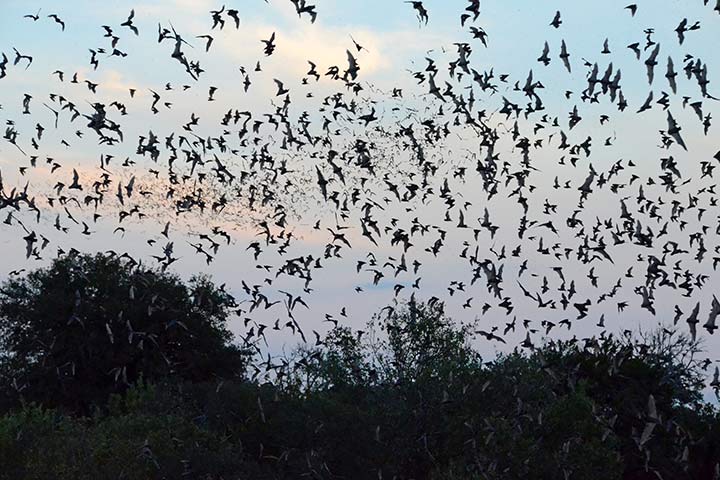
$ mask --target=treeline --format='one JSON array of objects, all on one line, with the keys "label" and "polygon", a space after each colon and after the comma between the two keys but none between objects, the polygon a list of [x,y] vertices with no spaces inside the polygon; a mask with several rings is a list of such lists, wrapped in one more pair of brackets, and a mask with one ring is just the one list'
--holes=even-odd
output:
[{"label": "treeline", "polygon": [[642,338],[604,336],[592,339],[556,342],[484,360],[472,346],[474,326],[457,324],[445,316],[441,302],[411,302],[384,309],[361,332],[338,326],[312,345],[301,346],[285,358],[262,357],[250,344],[235,344],[225,324],[238,305],[223,289],[200,277],[186,284],[175,277],[139,266],[119,257],[72,255],[62,257],[51,266],[5,282],[0,290],[0,368],[2,395],[0,426],[0,479],[229,479],[322,478],[379,479],[717,479],[720,456],[720,416],[717,409],[703,402],[704,365],[695,360],[697,346],[684,336],[664,329]]}]

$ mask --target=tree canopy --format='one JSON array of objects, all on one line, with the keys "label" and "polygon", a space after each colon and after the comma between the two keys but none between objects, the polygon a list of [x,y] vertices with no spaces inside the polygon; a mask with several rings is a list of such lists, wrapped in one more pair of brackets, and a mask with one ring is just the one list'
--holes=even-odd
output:
[{"label": "tree canopy", "polygon": [[228,377],[242,374],[246,358],[244,352],[234,344],[226,323],[235,303],[230,295],[204,277],[193,278],[186,285],[178,277],[144,267],[121,257],[98,254],[93,256],[72,253],[58,258],[47,268],[36,270],[21,278],[11,278],[0,287],[0,363],[5,402],[40,401],[44,404],[85,411],[106,401],[109,394],[121,392],[141,378],[152,382],[172,375],[190,381],[202,381],[217,377]]},{"label": "tree canopy", "polygon": [[[360,331],[339,325],[270,365],[235,345],[225,323],[235,304],[230,295],[203,277],[185,284],[176,277],[147,269],[118,257],[69,255],[42,269],[4,283],[0,297],[3,355],[0,359],[6,401],[0,419],[0,478],[181,478],[518,479],[715,479],[720,465],[720,412],[702,401],[704,364],[694,359],[699,346],[689,338],[666,328],[643,336],[614,335],[550,342],[485,359],[473,347],[474,324],[458,324],[446,315],[441,301],[409,302],[386,307]],[[243,376],[246,367],[268,375]]]}]

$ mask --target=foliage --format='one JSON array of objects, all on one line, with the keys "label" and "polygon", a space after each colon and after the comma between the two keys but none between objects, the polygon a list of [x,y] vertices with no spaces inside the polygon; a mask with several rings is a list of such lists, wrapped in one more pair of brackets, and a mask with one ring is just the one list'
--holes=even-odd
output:
[{"label": "foliage", "polygon": [[[0,478],[218,478],[481,479],[635,479],[648,478],[711,479],[720,459],[720,416],[715,408],[700,402],[700,365],[682,354],[698,348],[685,338],[660,333],[635,339],[607,336],[584,341],[552,342],[531,351],[516,351],[483,363],[471,345],[473,326],[456,324],[444,315],[442,303],[411,303],[383,310],[362,334],[339,326],[313,345],[300,348],[292,357],[279,362],[272,381],[173,375],[139,380],[120,393],[112,394],[103,409],[88,417],[32,405],[9,411],[0,420],[0,460],[5,468]],[[649,420],[657,423],[650,438],[640,444],[640,433]],[[649,419],[648,396],[653,394],[657,418]]]},{"label": "foliage", "polygon": [[148,414],[142,411],[93,419],[84,419],[67,417],[36,407],[28,407],[13,415],[0,419],[0,455],[5,455],[0,479],[66,479],[129,478],[180,478],[189,474],[209,475],[213,478],[247,471],[252,462],[244,462],[238,446],[229,442],[216,432],[200,428],[189,418],[171,414],[160,415]]},{"label": "foliage", "polygon": [[2,392],[5,402],[37,401],[47,406],[58,406],[74,411],[89,412],[92,406],[103,404],[111,393],[121,392],[141,377],[152,382],[171,375],[196,382],[218,376],[227,377],[242,373],[246,360],[246,354],[232,343],[232,337],[225,324],[235,300],[222,289],[216,287],[206,278],[194,278],[186,285],[177,277],[136,265],[119,256],[70,254],[57,258],[49,268],[36,270],[25,277],[7,280],[0,289],[0,383],[8,387]]}]

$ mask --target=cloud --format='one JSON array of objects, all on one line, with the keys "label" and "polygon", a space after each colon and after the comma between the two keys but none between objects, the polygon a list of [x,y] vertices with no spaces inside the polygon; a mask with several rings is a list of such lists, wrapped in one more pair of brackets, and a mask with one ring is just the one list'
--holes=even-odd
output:
[{"label": "cloud", "polygon": [[[357,60],[360,67],[360,80],[370,80],[375,76],[384,72],[395,71],[409,52],[422,52],[438,41],[438,36],[424,35],[421,41],[414,31],[379,31],[360,26],[345,25],[328,26],[321,23],[311,24],[305,21],[294,21],[286,28],[277,23],[263,23],[253,22],[251,26],[241,26],[240,30],[220,34],[216,40],[216,50],[232,61],[246,62],[259,59],[264,69],[289,75],[304,76],[309,69],[308,60],[316,64],[322,76],[330,66],[338,66],[342,72],[348,65],[347,51],[350,51]],[[275,31],[277,48],[272,57],[263,57],[261,39],[268,39]],[[365,48],[358,52],[350,36]]]},{"label": "cloud", "polygon": [[160,1],[153,3],[147,3],[135,8],[136,15],[152,16],[165,18],[170,10],[173,14],[173,18],[180,16],[185,16],[193,18],[201,14],[206,14],[209,20],[211,10],[218,8],[218,6],[215,2],[208,0],[174,0],[170,1]]}]

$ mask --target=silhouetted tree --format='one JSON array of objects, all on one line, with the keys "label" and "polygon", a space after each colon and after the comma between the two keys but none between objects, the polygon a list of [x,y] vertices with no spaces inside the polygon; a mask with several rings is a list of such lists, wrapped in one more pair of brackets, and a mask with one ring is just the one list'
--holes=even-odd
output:
[{"label": "silhouetted tree", "polygon": [[220,382],[189,374],[184,381],[139,382],[120,395],[113,395],[101,414],[82,419],[30,406],[15,410],[0,419],[0,478],[181,478],[322,478],[375,479],[379,478],[451,480],[464,479],[547,479],[642,480],[656,478],[680,480],[715,480],[720,460],[720,415],[716,407],[701,402],[701,364],[693,359],[698,346],[687,338],[663,330],[647,337],[616,337],[608,335],[590,339],[550,342],[532,349],[519,349],[484,362],[472,347],[473,326],[458,324],[445,316],[441,302],[411,302],[384,309],[362,333],[340,325],[310,346],[304,345],[288,358],[274,358],[254,368],[273,363],[264,384],[241,377]]},{"label": "silhouetted tree", "polygon": [[118,256],[70,254],[57,258],[49,268],[35,270],[24,277],[7,280],[0,289],[0,382],[6,402],[36,401],[44,405],[65,407],[73,411],[88,412],[91,405],[101,405],[111,393],[120,392],[140,378],[153,382],[172,376],[191,381],[199,381],[242,374],[246,360],[246,353],[233,344],[226,322],[235,302],[229,294],[203,277],[194,278],[186,285],[178,277],[150,269]]}]

